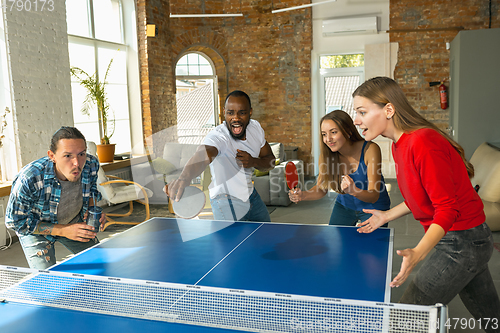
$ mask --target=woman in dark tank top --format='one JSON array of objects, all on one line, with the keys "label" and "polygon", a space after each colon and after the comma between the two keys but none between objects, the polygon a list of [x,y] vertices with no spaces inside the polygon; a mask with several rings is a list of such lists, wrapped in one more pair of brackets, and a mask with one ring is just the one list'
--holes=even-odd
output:
[{"label": "woman in dark tank top", "polygon": [[351,117],[345,112],[341,110],[335,110],[324,116],[320,122],[321,138],[323,143],[320,149],[318,184],[308,191],[295,190],[289,192],[290,200],[296,203],[305,200],[317,200],[325,196],[330,189],[338,193],[336,201],[329,221],[329,225],[346,225],[353,226],[368,219],[372,215],[362,210],[366,209],[389,210],[390,202],[381,170],[381,154],[380,149],[376,143],[365,141],[356,128]]}]

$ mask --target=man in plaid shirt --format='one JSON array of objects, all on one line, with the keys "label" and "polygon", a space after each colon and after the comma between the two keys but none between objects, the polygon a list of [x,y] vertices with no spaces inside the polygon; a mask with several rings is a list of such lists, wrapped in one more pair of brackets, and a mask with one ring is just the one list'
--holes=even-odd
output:
[{"label": "man in plaid shirt", "polygon": [[[97,176],[99,168],[99,163],[96,157],[86,154],[86,140],[82,133],[74,127],[61,127],[52,137],[50,148],[47,156],[32,162],[24,167],[13,181],[6,213],[6,222],[7,227],[14,230],[18,236],[28,262],[31,268],[40,269],[45,269],[56,263],[54,244],[57,240],[73,253],[77,253],[98,243],[96,235],[97,230],[85,223],[89,208],[101,199],[101,195],[97,189]],[[100,220],[101,226],[105,221],[105,216],[103,213]]]}]

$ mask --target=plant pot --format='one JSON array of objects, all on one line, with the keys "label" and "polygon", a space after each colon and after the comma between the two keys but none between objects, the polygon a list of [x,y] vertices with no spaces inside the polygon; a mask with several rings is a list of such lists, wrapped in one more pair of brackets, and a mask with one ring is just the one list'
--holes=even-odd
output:
[{"label": "plant pot", "polygon": [[101,144],[97,145],[97,155],[100,163],[106,163],[113,162],[114,160],[115,144]]}]

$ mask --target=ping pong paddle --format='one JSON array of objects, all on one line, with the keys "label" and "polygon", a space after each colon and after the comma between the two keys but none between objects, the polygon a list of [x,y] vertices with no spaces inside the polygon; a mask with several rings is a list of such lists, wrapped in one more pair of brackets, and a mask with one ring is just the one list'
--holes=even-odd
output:
[{"label": "ping pong paddle", "polygon": [[285,175],[287,184],[290,190],[294,190],[298,185],[298,172],[296,166],[293,162],[290,161],[286,163],[285,170]]},{"label": "ping pong paddle", "polygon": [[189,219],[196,217],[202,210],[204,208],[206,199],[205,195],[203,191],[197,187],[193,186],[187,186],[184,190],[183,194],[179,201],[172,200],[172,207],[175,214],[179,217]]}]

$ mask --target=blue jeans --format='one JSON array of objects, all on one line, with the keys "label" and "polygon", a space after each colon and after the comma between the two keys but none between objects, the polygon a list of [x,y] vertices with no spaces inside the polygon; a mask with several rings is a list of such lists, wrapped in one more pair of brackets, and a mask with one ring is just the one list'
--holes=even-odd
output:
[{"label": "blue jeans", "polygon": [[267,222],[271,221],[269,213],[266,206],[255,189],[254,189],[247,202],[226,194],[222,194],[210,199],[214,220],[244,221]]},{"label": "blue jeans", "polygon": [[330,218],[329,225],[338,225],[351,226],[355,226],[358,221],[364,222],[373,215],[362,211],[356,211],[348,208],[336,201]]},{"label": "blue jeans", "polygon": [[65,237],[57,237],[56,241],[50,241],[42,235],[20,235],[19,238],[21,244],[30,268],[42,270],[46,269],[55,264],[56,262],[54,243],[59,242],[67,248],[71,252],[75,254],[80,252],[99,243],[97,237],[89,242],[82,242],[71,240]]},{"label": "blue jeans", "polygon": [[479,226],[468,230],[448,232],[435,247],[435,251],[421,267],[401,298],[400,303],[427,305],[433,305],[437,303],[447,304],[458,294],[466,307],[476,320],[482,319],[482,328],[486,327],[488,317],[490,320],[485,332],[500,332],[500,302],[488,266],[493,250],[493,239],[489,227],[484,223]]}]

